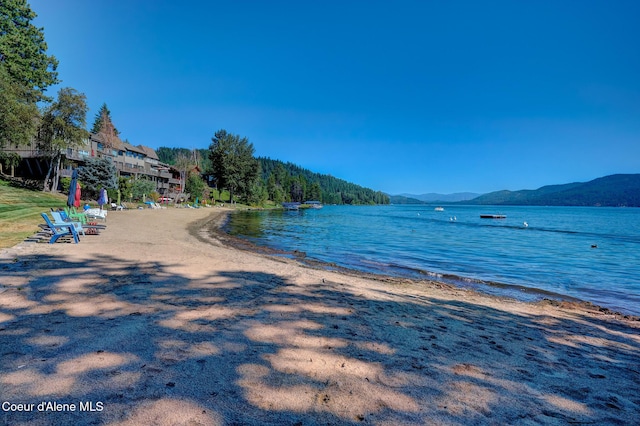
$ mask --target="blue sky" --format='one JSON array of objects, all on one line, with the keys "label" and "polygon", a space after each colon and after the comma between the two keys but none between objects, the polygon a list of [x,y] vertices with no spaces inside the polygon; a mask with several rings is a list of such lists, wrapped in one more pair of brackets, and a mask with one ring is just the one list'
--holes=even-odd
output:
[{"label": "blue sky", "polygon": [[145,0],[30,0],[31,8],[39,15],[34,24],[44,29],[50,53],[58,57],[61,87],[70,86],[87,95],[89,128],[100,105],[106,102],[123,139],[152,147],[208,148],[214,132],[221,129],[249,138],[258,155],[290,162],[391,194],[532,189],[545,185],[589,180],[612,173],[640,173],[640,1],[205,1]]}]

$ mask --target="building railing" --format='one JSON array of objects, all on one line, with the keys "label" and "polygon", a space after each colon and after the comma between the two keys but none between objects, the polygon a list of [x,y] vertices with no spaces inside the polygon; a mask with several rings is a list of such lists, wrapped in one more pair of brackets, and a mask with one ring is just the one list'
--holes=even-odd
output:
[{"label": "building railing", "polygon": [[34,147],[21,147],[19,148],[4,148],[3,151],[9,153],[14,153],[18,154],[21,158],[35,158],[43,156],[38,149]]},{"label": "building railing", "polygon": [[[155,182],[158,189],[173,191],[179,189],[181,182],[177,174],[169,171],[167,165],[156,160],[142,159],[134,157],[114,154],[112,150],[100,147],[96,141],[92,140],[86,143],[82,146],[64,149],[62,152],[66,158],[72,162],[78,162],[82,163],[91,158],[107,157],[112,159],[118,172],[128,175],[145,175]],[[43,157],[43,153],[37,148],[35,142],[29,145],[21,146],[16,148],[4,147],[3,151],[17,154],[23,158],[36,158]],[[60,169],[60,177],[71,177],[73,170],[71,165],[67,168]],[[125,160],[131,161],[126,164]]]},{"label": "building railing", "polygon": [[66,154],[66,158],[70,160],[83,161],[84,161],[89,158],[93,157],[94,156],[87,152],[82,152],[74,150],[68,150]]}]

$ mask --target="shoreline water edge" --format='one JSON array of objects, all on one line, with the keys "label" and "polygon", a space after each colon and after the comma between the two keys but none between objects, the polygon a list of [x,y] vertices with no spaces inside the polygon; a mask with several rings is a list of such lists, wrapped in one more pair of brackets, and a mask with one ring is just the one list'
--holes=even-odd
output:
[{"label": "shoreline water edge", "polygon": [[[416,278],[408,276],[371,272],[345,267],[329,262],[307,257],[307,253],[296,250],[283,250],[255,243],[247,238],[231,235],[228,231],[227,226],[233,214],[238,211],[228,210],[222,219],[218,217],[212,223],[208,223],[205,227],[208,233],[214,236],[216,240],[235,248],[257,254],[292,259],[303,267],[336,272],[351,276],[365,278],[381,282],[396,283],[408,283],[471,291],[487,297],[537,304],[547,304],[555,306],[574,307],[591,312],[599,312],[604,314],[635,321],[640,321],[640,315],[622,310],[615,310],[595,302],[586,301],[579,298],[538,288],[512,284],[488,281],[458,276],[454,274],[438,274],[425,271],[415,271],[419,274],[424,274],[425,278]],[[191,228],[191,234],[202,239],[202,230]]]}]

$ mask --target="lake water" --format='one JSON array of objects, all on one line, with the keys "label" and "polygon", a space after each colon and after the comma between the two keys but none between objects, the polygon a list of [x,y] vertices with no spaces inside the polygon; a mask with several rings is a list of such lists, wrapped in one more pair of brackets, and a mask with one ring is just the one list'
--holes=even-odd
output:
[{"label": "lake water", "polygon": [[[528,301],[550,298],[569,297],[587,301],[622,312],[640,315],[640,208],[531,207],[511,206],[470,206],[444,205],[444,211],[435,211],[433,206],[392,205],[388,206],[327,206],[318,210],[282,211],[249,211],[233,213],[225,231],[260,245],[291,252],[295,250],[306,253],[308,258],[360,271],[415,278],[433,278],[493,294],[505,295]],[[480,214],[505,214],[507,219],[481,219]]]}]

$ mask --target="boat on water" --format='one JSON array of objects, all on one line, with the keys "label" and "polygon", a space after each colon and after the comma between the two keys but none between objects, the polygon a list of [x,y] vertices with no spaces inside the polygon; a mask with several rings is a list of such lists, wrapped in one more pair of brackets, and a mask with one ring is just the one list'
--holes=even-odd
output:
[{"label": "boat on water", "polygon": [[506,219],[507,216],[506,215],[498,214],[482,214],[481,213],[480,218],[487,219]]},{"label": "boat on water", "polygon": [[435,207],[435,209],[433,210],[438,211],[442,211],[446,210],[442,207]]},{"label": "boat on water", "polygon": [[282,206],[285,210],[298,210],[300,206],[300,203],[298,202],[284,202],[283,201]]}]

